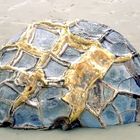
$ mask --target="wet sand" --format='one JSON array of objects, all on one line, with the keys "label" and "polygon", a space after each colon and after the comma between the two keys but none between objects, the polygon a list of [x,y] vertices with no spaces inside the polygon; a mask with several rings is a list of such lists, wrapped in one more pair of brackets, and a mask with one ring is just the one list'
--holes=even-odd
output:
[{"label": "wet sand", "polygon": [[0,131],[0,139],[3,140],[98,140],[124,140],[139,140],[140,138],[140,126],[139,126],[136,124],[129,124],[131,125],[126,125],[120,126],[110,127],[106,129],[100,129],[88,128],[84,128],[76,129],[68,131],[56,130],[45,131],[29,130],[16,130],[5,128],[1,128]]},{"label": "wet sand", "polygon": [[[22,30],[25,26],[34,21],[49,19],[56,19],[73,20],[77,18],[80,19],[85,19],[93,21],[97,21],[97,22],[106,24],[115,29],[124,35],[131,43],[134,46],[140,51],[140,1],[138,0],[0,0],[0,45],[4,43],[9,38]],[[33,131],[15,130],[3,128],[0,128],[0,139],[11,140],[32,140],[30,139],[36,140],[40,139],[41,140],[56,140],[54,139],[61,140],[79,140],[77,139],[84,140],[97,139],[99,140],[104,139],[104,140],[108,139],[119,140],[123,139],[132,140],[140,140],[140,127],[136,124],[126,125],[120,126],[110,127],[106,129],[89,129],[85,128],[83,129],[77,129],[70,131],[64,132],[60,130],[48,131]]]}]

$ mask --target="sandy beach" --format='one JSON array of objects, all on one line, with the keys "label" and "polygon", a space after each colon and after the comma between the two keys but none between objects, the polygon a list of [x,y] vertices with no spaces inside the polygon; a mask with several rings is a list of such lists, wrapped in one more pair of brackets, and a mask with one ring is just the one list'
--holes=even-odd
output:
[{"label": "sandy beach", "polygon": [[[0,0],[0,46],[4,43],[11,37],[22,31],[28,24],[38,20],[55,19],[65,20],[84,19],[101,23],[103,23],[115,29],[125,36],[136,49],[140,52],[140,0]],[[83,128],[65,132],[60,130],[46,131],[37,131],[29,130],[31,131],[20,130],[16,130],[4,128],[0,128],[0,139],[3,140],[32,140],[30,139],[37,140],[56,140],[54,139],[61,140],[79,140],[77,139],[84,140],[92,140],[96,139],[101,140],[113,140],[119,140],[123,139],[132,140],[140,140],[140,127],[136,124],[130,124],[130,125],[110,127],[106,129],[91,129]]]}]

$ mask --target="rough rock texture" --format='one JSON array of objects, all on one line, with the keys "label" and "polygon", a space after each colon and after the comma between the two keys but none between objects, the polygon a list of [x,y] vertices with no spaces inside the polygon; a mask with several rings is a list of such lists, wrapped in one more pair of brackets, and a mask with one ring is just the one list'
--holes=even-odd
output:
[{"label": "rough rock texture", "polygon": [[[88,127],[105,127],[111,125],[125,124],[129,123],[136,122],[139,111],[140,83],[140,56],[128,41],[119,33],[107,26],[102,24],[81,20],[69,26],[70,34],[63,34],[63,25],[56,25],[56,27],[44,23],[40,26],[37,25],[29,26],[25,32],[9,41],[6,46],[1,49],[0,54],[0,122],[2,126],[8,126],[16,128],[37,129],[50,129],[58,127],[65,129],[67,129],[79,126]],[[101,73],[103,69],[107,65],[111,59],[113,60],[105,73],[103,73],[103,77],[98,77],[97,70]],[[132,59],[114,62],[119,58],[132,54]],[[100,49],[98,49],[99,45],[93,43],[97,41],[101,42]],[[78,74],[70,71],[77,68]],[[88,58],[88,56],[90,51],[94,53]],[[106,52],[108,55],[103,56],[102,52]],[[92,81],[92,76],[95,81],[91,86]],[[95,74],[92,70],[92,66],[95,71]],[[84,96],[88,93],[87,98]],[[84,91],[84,95],[80,94]],[[68,97],[70,93],[72,96]],[[95,52],[93,51],[95,47]]]}]

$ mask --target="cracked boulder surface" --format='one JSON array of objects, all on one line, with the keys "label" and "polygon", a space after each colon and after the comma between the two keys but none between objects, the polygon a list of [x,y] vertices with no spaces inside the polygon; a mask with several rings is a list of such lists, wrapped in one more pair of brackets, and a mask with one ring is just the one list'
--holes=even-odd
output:
[{"label": "cracked boulder surface", "polygon": [[31,24],[20,35],[13,38],[5,45],[1,47],[0,52],[0,125],[4,127],[8,127],[26,129],[44,129],[44,130],[57,128],[61,128],[65,130],[77,127],[87,127],[104,128],[111,125],[127,124],[139,121],[140,109],[140,56],[133,46],[118,32],[105,25],[84,20],[79,20],[70,22],[44,21]]}]

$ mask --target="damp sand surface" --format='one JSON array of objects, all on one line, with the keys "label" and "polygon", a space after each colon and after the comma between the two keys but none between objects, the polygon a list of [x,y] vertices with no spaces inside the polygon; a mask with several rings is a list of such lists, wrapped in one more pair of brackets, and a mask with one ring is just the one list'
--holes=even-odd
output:
[{"label": "damp sand surface", "polygon": [[[64,20],[85,19],[98,22],[106,24],[115,29],[124,35],[139,52],[140,50],[140,0],[0,0],[0,45],[4,44],[11,36],[13,36],[19,32],[20,33],[28,24],[39,20],[54,19]],[[0,128],[0,140],[80,140],[97,140],[95,139],[102,140],[140,140],[140,126],[137,124],[128,124],[130,125],[113,126],[105,129],[81,128],[75,129],[70,131],[54,130],[52,131],[18,130],[6,128]]]},{"label": "damp sand surface", "polygon": [[120,126],[110,127],[106,129],[85,128],[80,128],[68,131],[56,130],[43,131],[35,130],[18,130],[14,129],[2,128],[0,130],[0,139],[3,140],[139,140],[140,138],[140,126],[139,126],[136,124],[131,124],[127,125],[124,125]]}]

